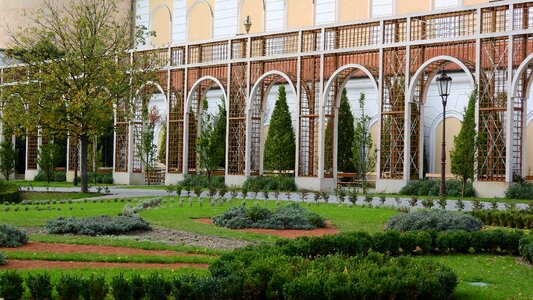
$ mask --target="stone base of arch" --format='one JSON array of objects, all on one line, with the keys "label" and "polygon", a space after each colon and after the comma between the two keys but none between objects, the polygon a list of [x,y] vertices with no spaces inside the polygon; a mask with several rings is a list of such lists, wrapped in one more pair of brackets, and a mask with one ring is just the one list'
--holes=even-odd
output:
[{"label": "stone base of arch", "polygon": [[482,198],[488,198],[499,197],[501,198],[505,197],[505,192],[511,183],[507,182],[484,181],[475,181],[473,184],[476,196]]},{"label": "stone base of arch", "polygon": [[184,174],[178,174],[170,173],[166,173],[165,178],[165,185],[176,185],[178,182],[183,180],[184,178]]},{"label": "stone base of arch", "polygon": [[327,178],[305,177],[296,177],[295,182],[298,189],[305,189],[311,191],[318,191],[333,192],[336,187],[337,183],[336,178]]},{"label": "stone base of arch", "polygon": [[225,185],[228,187],[241,187],[244,183],[248,177],[244,175],[225,175]]},{"label": "stone base of arch", "polygon": [[[67,171],[66,174],[66,182],[73,182],[74,180],[74,171]],[[80,172],[78,170],[78,176],[80,176]]]},{"label": "stone base of arch", "polygon": [[37,175],[39,171],[40,170],[32,169],[27,169],[25,170],[24,179],[27,181],[33,181]]},{"label": "stone base of arch", "polygon": [[144,173],[138,173],[118,172],[113,172],[113,180],[114,184],[135,185],[144,185],[145,183]]},{"label": "stone base of arch", "polygon": [[376,182],[376,192],[381,193],[397,193],[409,182],[403,179],[377,179]]}]

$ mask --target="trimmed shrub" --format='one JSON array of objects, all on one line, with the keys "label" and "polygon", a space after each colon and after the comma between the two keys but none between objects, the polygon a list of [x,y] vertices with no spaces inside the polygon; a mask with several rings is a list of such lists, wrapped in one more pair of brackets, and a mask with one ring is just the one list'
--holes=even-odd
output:
[{"label": "trimmed shrub", "polygon": [[513,199],[533,199],[533,183],[527,181],[521,180],[519,181],[514,183],[509,186],[505,193],[506,198]]},{"label": "trimmed shrub", "polygon": [[51,282],[49,274],[45,273],[35,274],[29,273],[25,281],[27,287],[32,298],[36,300],[52,299],[53,286]]},{"label": "trimmed shrub", "polygon": [[82,286],[81,295],[84,300],[95,300],[104,299],[108,293],[109,289],[109,286],[106,281],[104,275],[91,274],[88,278],[84,278],[81,280]]},{"label": "trimmed shrub", "polygon": [[461,213],[439,210],[419,210],[391,217],[387,223],[387,229],[392,230],[397,230],[403,232],[417,230],[433,230],[440,231],[455,230],[476,231],[482,229],[483,223],[478,219],[473,217],[473,216]]},{"label": "trimmed shrub", "polygon": [[[204,188],[208,188],[208,180],[206,175],[202,175],[198,174],[193,175],[185,174],[183,180],[177,183],[179,185],[183,187],[196,188],[194,187]],[[212,176],[211,181],[212,187],[215,188],[221,188],[225,186],[225,180],[224,176],[220,176],[216,175],[218,176]]]},{"label": "trimmed shrub", "polygon": [[[402,195],[415,196],[432,196],[439,195],[439,188],[440,182],[435,180],[421,179],[423,180],[411,181],[398,192]],[[447,196],[454,197],[462,197],[462,182],[458,180],[446,180],[446,192]],[[475,196],[473,186],[471,182],[468,182],[465,187],[464,197],[471,197]]]},{"label": "trimmed shrub", "polygon": [[258,176],[256,177],[250,177],[243,183],[243,188],[252,191],[273,190],[282,191],[295,191],[297,190],[294,177],[282,176]]},{"label": "trimmed shrub", "polygon": [[530,263],[533,263],[533,237],[525,237],[520,240],[519,245],[519,253],[524,259]]},{"label": "trimmed shrub", "polygon": [[9,270],[0,275],[0,298],[4,298],[6,300],[16,300],[21,299],[24,292],[23,279],[19,272],[15,270]]},{"label": "trimmed shrub", "polygon": [[7,224],[0,224],[0,247],[18,247],[23,245],[28,242],[28,236],[26,232],[15,227]]},{"label": "trimmed shrub", "polygon": [[[216,263],[211,266],[210,270],[215,280],[231,275],[239,279],[242,283],[242,298],[249,299],[267,299],[274,298],[299,299],[444,299],[450,296],[457,284],[457,278],[455,274],[450,268],[431,262],[415,260],[411,258],[393,258],[374,253],[366,257],[348,257],[337,255],[322,257],[311,260],[301,257],[293,257],[282,255],[267,255],[251,250],[239,250],[235,253],[224,256]],[[239,295],[225,295],[235,299]]]},{"label": "trimmed shrub", "polygon": [[148,277],[147,277],[144,283],[144,287],[146,294],[146,298],[149,300],[154,300],[167,299],[170,294],[172,290],[172,286],[170,282],[164,278],[161,274],[157,273],[153,273]]},{"label": "trimmed shrub", "polygon": [[61,300],[77,300],[80,298],[83,286],[83,279],[76,275],[73,275],[66,273],[61,276],[59,283],[56,286],[56,290],[58,295]]},{"label": "trimmed shrub", "polygon": [[45,226],[46,232],[53,234],[64,234],[69,233],[81,235],[88,235],[92,236],[99,235],[105,235],[118,234],[135,231],[141,231],[152,230],[148,222],[142,218],[137,216],[124,216],[112,217],[103,215],[105,216],[82,218],[76,218],[72,217],[68,218],[61,217],[48,221]]},{"label": "trimmed shrub", "polygon": [[3,183],[0,183],[0,202],[3,203],[7,202],[10,203],[18,203],[22,201],[22,197],[21,196],[19,190],[17,186],[13,184],[9,184],[5,183],[1,182]]},{"label": "trimmed shrub", "polygon": [[[65,182],[66,180],[66,172],[58,171],[54,171],[51,182]],[[39,173],[35,176],[34,180],[37,181],[47,181],[47,177],[46,172],[42,171],[37,172]]]},{"label": "trimmed shrub", "polygon": [[302,230],[318,228],[322,228],[326,226],[325,221],[321,216],[295,203],[291,203],[272,210],[255,205],[249,208],[242,206],[231,208],[222,214],[213,218],[213,222],[218,226],[235,229],[248,228],[283,229],[302,229]]},{"label": "trimmed shrub", "polygon": [[1,252],[0,253],[0,266],[2,265],[6,265],[7,263],[7,257],[5,253]]},{"label": "trimmed shrub", "polygon": [[513,228],[526,229],[533,229],[533,213],[529,211],[509,210],[505,211],[491,210],[479,210],[470,212],[473,216],[481,220],[484,224],[494,226],[509,227]]},{"label": "trimmed shrub", "polygon": [[133,274],[131,278],[132,295],[132,299],[136,300],[140,300],[144,298],[146,292],[145,289],[145,281],[143,277],[141,275],[137,274]]},{"label": "trimmed shrub", "polygon": [[117,275],[112,277],[110,287],[111,285],[111,293],[114,299],[117,300],[128,300],[132,298],[132,287],[130,281],[125,278],[123,273],[121,273]]}]

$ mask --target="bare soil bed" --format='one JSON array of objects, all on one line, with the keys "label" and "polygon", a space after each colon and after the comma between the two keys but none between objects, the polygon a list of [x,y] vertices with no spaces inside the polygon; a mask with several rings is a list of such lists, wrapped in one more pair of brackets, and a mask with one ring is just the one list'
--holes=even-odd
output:
[{"label": "bare soil bed", "polygon": [[208,268],[209,264],[195,263],[175,263],[171,264],[153,263],[119,263],[97,262],[83,262],[61,261],[28,260],[9,260],[7,264],[3,266],[0,266],[0,270],[9,269],[15,269],[19,270],[23,269],[27,270],[32,269],[60,269],[64,270],[71,269],[94,268],[128,268],[143,269],[147,268],[162,269],[175,269],[188,267],[201,268]]},{"label": "bare soil bed", "polygon": [[[333,226],[330,221],[326,221],[327,226],[324,228],[319,228],[308,230],[287,230],[265,229],[258,229],[254,228],[244,229],[234,229],[240,231],[256,233],[263,234],[273,235],[285,238],[295,238],[305,236],[319,236],[330,235],[339,233],[338,229]],[[194,219],[194,221],[205,224],[216,226],[210,218],[197,218],[199,219]]]}]

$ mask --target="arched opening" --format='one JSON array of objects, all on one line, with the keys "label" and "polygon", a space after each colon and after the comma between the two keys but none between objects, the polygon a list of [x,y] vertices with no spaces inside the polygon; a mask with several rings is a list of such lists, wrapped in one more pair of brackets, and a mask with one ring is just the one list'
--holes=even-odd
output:
[{"label": "arched opening", "polygon": [[213,35],[213,10],[211,6],[207,1],[203,0],[198,0],[190,6],[187,15],[187,36],[189,42],[199,41],[211,39]]},{"label": "arched opening", "polygon": [[[346,92],[346,96],[352,113],[356,122],[362,118],[366,119],[364,128],[365,136],[375,139],[372,135],[372,129],[377,133],[377,123],[372,121],[378,114],[378,87],[375,74],[363,66],[356,64],[350,64],[340,68],[332,74],[326,86],[323,98],[324,114],[325,118],[322,133],[324,137],[323,147],[324,151],[323,158],[323,170],[325,178],[336,178],[339,171],[343,172],[350,173],[355,171],[355,165],[353,169],[341,167],[342,170],[338,170],[338,159],[339,155],[338,151],[339,135],[339,110],[344,89]],[[365,157],[370,157],[372,149],[361,149],[366,153]],[[359,100],[364,94],[364,101],[360,101],[363,106],[360,106]],[[373,141],[373,150],[377,148]],[[366,170],[367,174],[375,170]],[[351,140],[353,143],[353,136]]]},{"label": "arched opening", "polygon": [[[260,77],[253,87],[248,105],[248,112],[247,116],[248,122],[248,150],[249,156],[248,165],[250,175],[263,175],[264,171],[264,149],[269,127],[271,117],[275,106],[278,100],[278,92],[281,85],[285,86],[286,97],[294,130],[297,125],[297,101],[296,97],[297,93],[293,83],[289,76],[284,73],[277,71],[270,71]],[[294,171],[293,167],[292,169],[286,171]]]},{"label": "arched opening", "polygon": [[[461,118],[465,108],[468,104],[469,96],[475,90],[474,68],[472,63],[464,63],[457,58],[446,56],[440,56],[429,60],[420,67],[412,78],[408,93],[410,116],[411,120],[409,129],[410,147],[410,179],[425,178],[428,173],[433,176],[441,170],[440,165],[441,146],[436,147],[435,141],[439,135],[442,143],[442,114],[443,110],[442,99],[438,92],[436,80],[439,73],[444,70],[453,78],[451,92],[447,100],[446,111],[447,116],[455,116],[456,119]],[[450,153],[454,147],[453,138],[459,133],[461,126],[452,120],[451,125],[446,124],[446,175],[451,173]],[[435,132],[440,128],[440,133]]]},{"label": "arched opening", "polygon": [[[192,87],[188,96],[185,108],[186,113],[184,119],[184,127],[186,132],[184,142],[184,149],[186,153],[184,161],[184,173],[194,174],[200,171],[199,157],[197,155],[197,140],[201,133],[202,127],[202,121],[206,120],[205,115],[206,113],[214,117],[219,111],[221,107],[227,111],[228,104],[226,98],[226,92],[222,83],[217,79],[209,75],[198,80]],[[217,173],[223,174],[226,167],[226,160],[224,160]],[[227,149],[225,141],[220,147]],[[203,106],[205,102],[207,107]],[[224,158],[227,156],[224,153]]]},{"label": "arched opening", "polygon": [[166,133],[167,103],[166,94],[162,87],[157,83],[153,82],[148,82],[137,91],[134,98],[133,107],[134,114],[132,119],[133,133],[133,173],[144,173],[145,176],[144,181],[149,184],[159,184],[164,183],[164,177],[166,166]]},{"label": "arched opening", "polygon": [[172,31],[172,15],[171,10],[169,5],[172,5],[172,3],[164,4],[166,3],[162,3],[152,10],[150,18],[150,30],[155,32],[155,36],[150,39],[152,47],[159,47],[167,45],[171,43]]}]

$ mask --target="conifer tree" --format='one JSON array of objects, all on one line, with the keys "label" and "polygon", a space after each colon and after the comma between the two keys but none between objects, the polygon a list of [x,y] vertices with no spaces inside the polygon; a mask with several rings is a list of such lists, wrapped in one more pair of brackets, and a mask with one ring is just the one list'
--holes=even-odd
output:
[{"label": "conifer tree", "polygon": [[464,118],[461,124],[461,128],[459,134],[454,137],[454,149],[450,152],[451,160],[451,173],[461,178],[462,184],[462,196],[464,196],[464,192],[467,181],[474,179],[475,169],[475,153],[477,145],[477,137],[475,119],[475,106],[477,94],[477,86],[470,96],[468,105],[465,109]]},{"label": "conifer tree", "polygon": [[352,163],[353,155],[352,147],[354,136],[354,119],[349,102],[346,89],[344,89],[342,93],[338,115],[338,126],[337,163],[337,170],[343,172],[355,172],[355,168],[353,162]]},{"label": "conifer tree", "polygon": [[219,167],[223,167],[225,164],[225,153],[226,111],[224,101],[222,101],[223,105],[219,105],[218,114],[212,115],[207,112],[208,108],[208,102],[204,97],[202,104],[202,111],[201,130],[196,142],[198,163],[199,167],[205,171],[208,179],[208,186],[211,187],[212,178],[214,173]]},{"label": "conifer tree", "polygon": [[264,156],[264,165],[265,169],[281,172],[288,170],[293,170],[295,165],[295,153],[296,149],[295,142],[295,136],[292,124],[291,116],[289,110],[286,98],[285,85],[280,85],[278,92],[278,98],[272,116],[265,145]]}]

